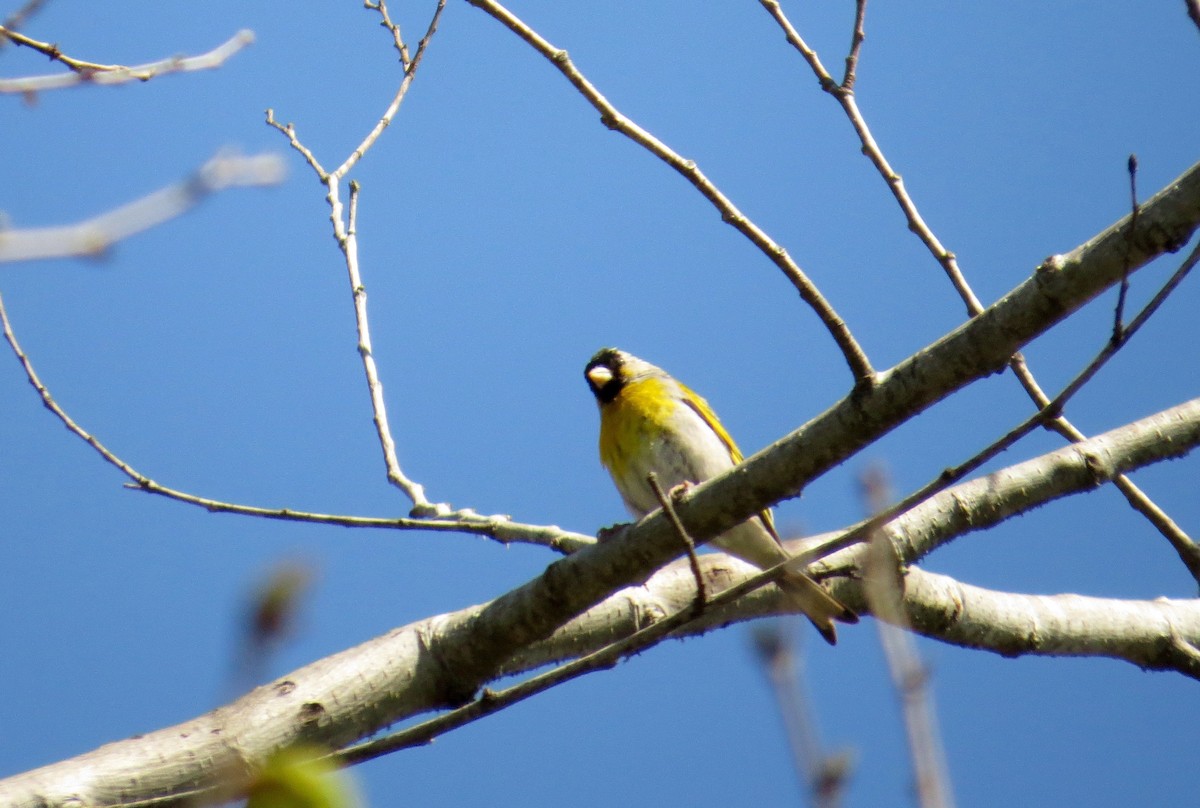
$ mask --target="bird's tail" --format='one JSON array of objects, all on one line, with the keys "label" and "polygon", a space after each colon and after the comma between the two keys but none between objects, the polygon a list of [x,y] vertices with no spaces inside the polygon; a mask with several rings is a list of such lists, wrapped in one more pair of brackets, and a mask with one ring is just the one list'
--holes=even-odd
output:
[{"label": "bird's tail", "polygon": [[858,623],[858,615],[835,598],[819,584],[803,572],[789,568],[776,582],[794,604],[811,622],[824,639],[831,645],[836,644],[837,638],[834,622]]}]

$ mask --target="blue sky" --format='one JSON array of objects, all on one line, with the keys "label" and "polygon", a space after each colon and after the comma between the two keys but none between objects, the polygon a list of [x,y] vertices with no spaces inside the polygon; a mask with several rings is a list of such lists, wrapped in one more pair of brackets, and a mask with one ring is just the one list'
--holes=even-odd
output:
[{"label": "blue sky", "polygon": [[[399,79],[388,37],[359,3],[168,3],[52,1],[24,30],[84,59],[130,63],[207,50],[245,27],[258,41],[219,70],[139,84],[2,98],[0,207],[11,226],[44,226],[87,218],[184,176],[222,146],[285,153],[291,176],[278,189],[228,191],[187,216],[123,243],[103,262],[57,261],[4,268],[0,288],[20,339],[60,404],[131,464],[163,484],[234,502],[373,515],[401,515],[409,506],[384,480],[356,350],[350,299],[319,184],[262,118],[271,106],[329,166],[340,162],[381,115]],[[353,174],[363,185],[358,231],[375,347],[403,467],[437,500],[587,532],[625,517],[595,454],[596,413],[580,371],[595,348],[614,343],[665,367],[707,396],[746,451],[755,451],[841,398],[851,381],[830,339],[780,274],[674,173],[607,128],[549,64],[483,13],[454,0],[397,120]],[[193,717],[225,700],[246,592],[280,559],[299,559],[319,571],[297,635],[272,666],[276,675],[409,621],[490,599],[541,572],[549,553],[455,535],[353,531],[224,517],[123,489],[123,479],[45,412],[12,359],[0,359],[0,702],[0,776]],[[1044,256],[1072,248],[1128,211],[1126,157],[1137,152],[1144,197],[1197,161],[1200,38],[1179,4],[1012,3],[987,6],[947,2],[872,6],[856,92],[884,150],[985,303],[1018,284]],[[887,367],[962,322],[963,308],[859,150],[847,122],[758,4],[525,2],[511,8],[570,55],[616,106],[690,159],[796,258],[846,319],[878,367]],[[655,649],[418,749],[362,766],[354,774],[373,805],[795,804],[800,797],[769,692],[742,627]],[[1196,790],[1197,684],[1106,660],[1007,660],[924,641],[959,805],[1190,804]],[[1110,488],[1045,508],[935,553],[926,567],[993,589],[1145,598],[1195,596],[1196,588],[1164,542]],[[793,530],[830,530],[862,516],[856,477],[870,462],[886,462],[898,490],[908,491],[1024,418],[1030,409],[1011,376],[983,380],[822,478],[777,514]],[[867,620],[830,650],[805,633],[807,683],[827,742],[856,750],[848,806],[904,803],[912,778],[873,623]],[[1067,413],[1089,434],[1109,429],[1197,395],[1197,284],[1189,281]],[[1057,389],[1091,358],[1109,333],[1111,294],[1026,351],[1045,388]],[[784,7],[830,68],[839,68],[849,39],[850,4],[787,2]],[[1186,528],[1200,533],[1196,459],[1151,468],[1135,479]],[[4,47],[0,76],[52,71],[43,57]],[[1144,301],[1178,263],[1168,258],[1134,278],[1133,301]],[[415,40],[432,5],[394,1],[394,12]],[[1057,438],[1035,434],[1002,459],[1012,463],[1058,446]]]}]

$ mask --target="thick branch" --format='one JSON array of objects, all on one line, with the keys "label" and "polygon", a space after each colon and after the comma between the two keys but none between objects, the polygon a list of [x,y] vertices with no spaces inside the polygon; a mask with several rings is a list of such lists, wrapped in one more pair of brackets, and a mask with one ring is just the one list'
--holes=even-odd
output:
[{"label": "thick branch", "polygon": [[958,582],[950,577],[913,568],[905,575],[905,602],[910,620],[920,633],[964,647],[990,651],[1010,658],[1022,655],[1104,657],[1126,661],[1143,669],[1176,671],[1200,680],[1200,600],[1178,600],[1159,598],[1152,601],[1132,601],[1090,597],[1075,594],[1029,595],[998,592]]},{"label": "thick branch", "polygon": [[[915,563],[941,545],[972,532],[984,530],[1064,496],[1090,491],[1123,473],[1190,453],[1200,442],[1200,399],[1195,399],[1111,431],[947,489],[876,527],[885,532],[902,564]],[[855,547],[827,557],[815,566],[819,574],[835,576],[862,568],[863,547]],[[811,555],[827,554],[832,548],[847,547],[847,537],[860,534],[870,521],[843,530],[808,538],[806,551]],[[857,610],[865,606],[853,592],[836,593]]]},{"label": "thick branch", "polygon": [[[803,426],[754,455],[733,471],[697,486],[676,505],[686,529],[698,541],[705,541],[770,505],[798,494],[804,485],[903,422],[972,381],[1003,370],[1012,354],[1118,281],[1126,270],[1127,216],[1085,244],[1067,254],[1049,257],[1028,279],[982,313],[884,373],[875,387],[851,394]],[[1137,270],[1161,253],[1180,249],[1200,225],[1200,165],[1196,165],[1148,202],[1139,215],[1137,232],[1131,236],[1130,272]],[[652,516],[642,527],[666,533]],[[638,536],[644,543],[651,531],[645,529]]]},{"label": "thick branch", "polygon": [[[864,155],[868,157],[888,186],[908,221],[909,229],[918,237],[941,266],[965,305],[969,316],[977,316],[984,308],[959,266],[956,255],[944,246],[923,219],[901,176],[893,169],[873,135],[857,104],[853,89],[859,47],[862,43],[864,2],[858,4],[851,53],[847,60],[847,73],[841,84],[836,83],[825,68],[816,52],[805,42],[786,16],[777,0],[759,0],[785,32],[787,40],[799,51],[817,78],[821,88],[838,102],[858,135]],[[1113,481],[1132,507],[1148,519],[1172,545],[1193,577],[1200,583],[1200,547],[1160,508],[1128,478],[1118,475]],[[1039,409],[1044,409],[1049,401],[1022,355],[1014,354],[1010,364],[1016,378]],[[1065,416],[1060,415],[1049,423],[1049,427],[1073,443],[1086,438]],[[1194,0],[1189,0],[1189,12],[1196,7]],[[1137,210],[1137,200],[1134,194],[1132,209]]]},{"label": "thick branch", "polygon": [[[324,659],[205,717],[140,739],[111,744],[83,757],[22,775],[0,784],[0,805],[59,805],[74,793],[86,797],[85,804],[108,805],[138,797],[177,795],[231,776],[243,776],[275,748],[298,740],[340,747],[416,712],[465,703],[484,683],[512,668],[514,658],[548,638],[569,620],[630,583],[640,581],[680,552],[678,537],[666,517],[657,512],[612,538],[552,564],[543,575],[486,605],[424,620],[359,647]],[[981,315],[889,371],[875,388],[859,391],[735,469],[696,488],[676,505],[682,523],[697,542],[706,540],[795,491],[872,440],[972,380],[1002,369],[1011,353],[1121,278],[1126,263],[1123,221],[1070,254],[1048,259],[1034,276]],[[1132,269],[1168,249],[1178,249],[1200,222],[1200,171],[1197,167],[1146,204],[1139,218]],[[1184,646],[1200,639],[1183,613],[1174,624]],[[853,595],[851,581],[837,581],[838,592]],[[687,570],[689,608],[695,584]],[[570,655],[584,650],[573,644]]]},{"label": "thick branch", "polygon": [[[90,805],[113,805],[152,799],[155,804],[207,804],[229,794],[219,779],[244,777],[247,763],[258,759],[277,744],[322,736],[329,742],[330,728],[374,716],[380,691],[397,693],[390,706],[409,715],[427,710],[441,673],[425,642],[451,623],[470,620],[480,607],[410,625],[303,669],[206,716],[138,738],[107,745],[89,754],[0,781],[0,802],[19,808],[66,804],[72,797]],[[911,621],[921,633],[950,642],[1008,655],[1098,656],[1124,660],[1143,668],[1178,671],[1197,677],[1200,640],[1200,601],[1118,601],[1072,595],[1038,596],[993,592],[911,568],[905,578],[905,604]],[[506,672],[514,673],[577,656],[621,638],[693,605],[695,585],[692,569],[681,561],[660,571],[643,586],[625,589],[511,661]],[[737,622],[778,612],[779,599],[773,590],[765,588],[743,598],[734,605],[713,609],[671,636],[694,636]],[[700,558],[707,589],[719,590],[741,583],[759,571],[723,554]],[[845,582],[840,592],[859,583]],[[169,793],[180,799],[155,798]]]},{"label": "thick branch", "polygon": [[919,532],[904,530],[901,555],[908,561],[916,561],[953,537],[995,525],[1030,507],[1030,490],[1039,492],[1037,504],[1096,487],[1112,480],[1118,475],[1158,460],[1180,457],[1190,451],[1200,440],[1200,402],[1198,398],[1147,418],[961,485],[934,498],[912,511],[904,521],[920,528]]},{"label": "thick branch", "polygon": [[[1124,219],[1072,253],[1047,259],[1031,278],[985,312],[884,374],[876,387],[858,391],[728,473],[697,486],[677,504],[678,515],[691,536],[700,544],[800,490],[806,483],[925,408],[976,379],[1003,369],[1012,353],[1120,279],[1127,268],[1136,269],[1163,251],[1179,249],[1200,223],[1200,165],[1147,203],[1138,221],[1138,231],[1129,238]],[[627,584],[636,581],[678,554],[680,545],[668,520],[657,511],[623,534],[552,564],[543,576],[493,602],[472,625],[465,627],[473,641],[450,644],[443,662],[464,677],[464,695],[486,680],[494,668],[518,649],[546,636],[568,617],[575,615]]]}]

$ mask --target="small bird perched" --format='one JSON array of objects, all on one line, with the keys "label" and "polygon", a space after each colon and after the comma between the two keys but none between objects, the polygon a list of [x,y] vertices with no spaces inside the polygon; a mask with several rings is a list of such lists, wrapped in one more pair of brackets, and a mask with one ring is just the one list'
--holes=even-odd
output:
[{"label": "small bird perched", "polygon": [[[639,519],[659,507],[659,503],[647,477],[652,471],[667,490],[688,483],[699,483],[724,472],[741,462],[743,456],[706,401],[663,370],[628,353],[606,347],[595,354],[585,367],[585,377],[600,407],[599,455],[630,512]],[[857,623],[858,616],[802,571],[788,568],[776,582],[830,644],[836,644],[835,619],[848,623]],[[764,570],[789,558],[776,531],[770,510],[766,510],[712,540],[712,544]]]}]

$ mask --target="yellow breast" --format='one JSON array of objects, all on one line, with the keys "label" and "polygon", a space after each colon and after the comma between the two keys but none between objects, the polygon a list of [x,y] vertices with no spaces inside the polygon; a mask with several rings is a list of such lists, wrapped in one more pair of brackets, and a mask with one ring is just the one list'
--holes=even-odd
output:
[{"label": "yellow breast", "polygon": [[620,477],[639,454],[651,450],[654,442],[661,439],[670,426],[673,411],[679,404],[674,397],[674,391],[668,382],[655,378],[647,378],[628,385],[611,401],[601,406],[601,421],[599,448],[601,462],[615,476]]}]

